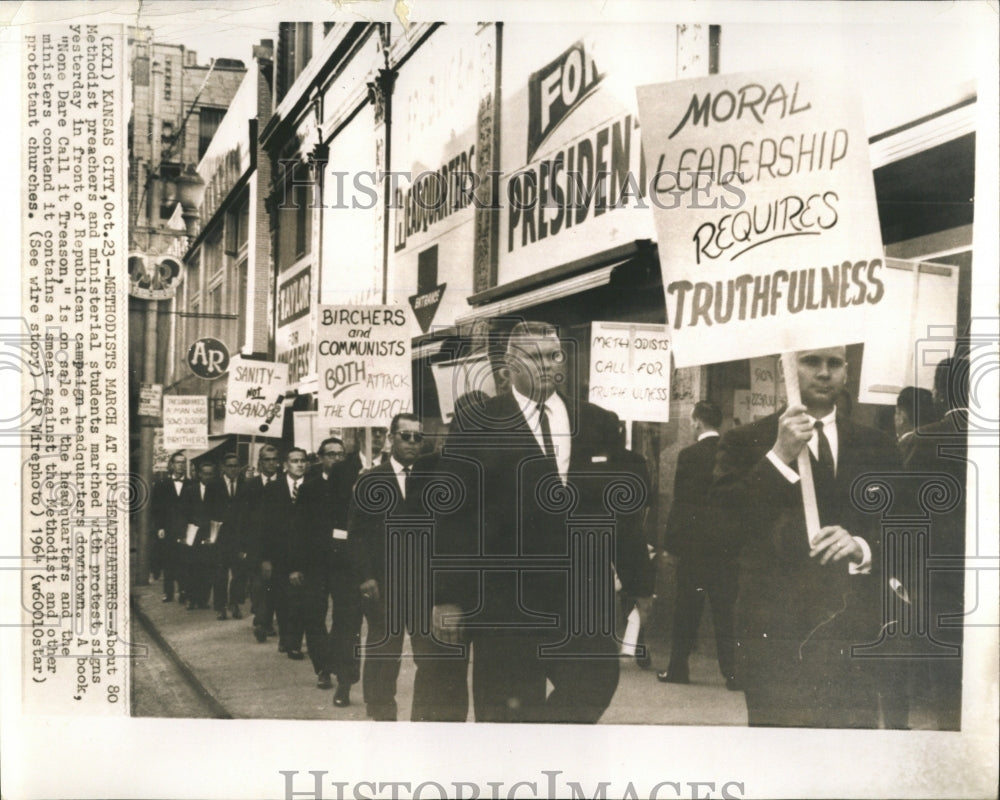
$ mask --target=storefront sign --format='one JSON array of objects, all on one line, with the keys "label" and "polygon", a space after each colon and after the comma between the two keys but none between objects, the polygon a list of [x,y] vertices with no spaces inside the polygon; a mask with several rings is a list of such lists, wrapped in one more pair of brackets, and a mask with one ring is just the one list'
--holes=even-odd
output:
[{"label": "storefront sign", "polygon": [[670,337],[668,327],[661,325],[645,325],[596,321],[592,323],[590,351],[590,380],[589,401],[616,413],[624,421],[669,422],[670,388]]},{"label": "storefront sign", "polygon": [[411,313],[403,306],[319,306],[318,313],[317,357],[319,416],[321,425],[360,427],[388,425],[395,413],[412,412],[411,355],[409,328],[412,323]]},{"label": "storefront sign", "polygon": [[205,450],[208,446],[208,404],[206,396],[202,395],[181,396],[177,395],[167,395],[163,397],[164,447],[168,452],[184,449]]},{"label": "storefront sign", "polygon": [[224,433],[231,434],[281,436],[282,415],[287,382],[288,365],[284,363],[258,361],[235,358],[230,366],[226,397]]},{"label": "storefront sign", "polygon": [[189,367],[196,376],[209,380],[218,378],[226,374],[228,369],[230,356],[227,346],[222,342],[214,338],[204,337],[193,343],[189,349],[187,359]]},{"label": "storefront sign", "polygon": [[669,320],[679,367],[860,341],[871,308],[885,302],[884,265],[873,181],[857,88],[811,76],[777,72],[719,76],[640,87],[637,91],[644,129],[644,148]]},{"label": "storefront sign", "polygon": [[311,279],[311,267],[307,264],[282,282],[279,287],[277,303],[278,317],[275,338],[275,359],[288,366],[288,388],[295,388],[309,375],[313,373],[313,336],[310,313],[313,301],[314,284]]},{"label": "storefront sign", "polygon": [[780,360],[774,356],[750,358],[750,377],[749,406],[750,413],[746,420],[751,421],[767,416],[777,410],[778,405],[777,394],[778,379],[781,374]]}]

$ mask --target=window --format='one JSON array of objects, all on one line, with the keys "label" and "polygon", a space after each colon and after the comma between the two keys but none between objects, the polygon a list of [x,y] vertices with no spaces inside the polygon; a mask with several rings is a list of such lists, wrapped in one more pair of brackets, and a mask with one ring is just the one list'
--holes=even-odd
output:
[{"label": "window", "polygon": [[236,266],[236,312],[237,316],[235,342],[236,347],[242,350],[247,343],[247,336],[246,332],[248,312],[247,308],[248,302],[247,292],[248,274],[248,262],[244,257]]},{"label": "window", "polygon": [[296,23],[283,21],[279,26],[278,46],[275,61],[275,68],[277,88],[277,103],[281,100],[312,57],[312,23],[304,22]]},{"label": "window", "polygon": [[167,57],[164,61],[164,80],[163,99],[169,102],[172,98],[172,90],[173,68],[172,60]]},{"label": "window", "polygon": [[277,214],[278,237],[278,247],[277,261],[279,269],[285,269],[309,253],[311,249],[312,189],[310,181],[311,172],[308,166],[300,163],[289,168],[290,176],[283,187],[279,187],[279,202]]},{"label": "window", "polygon": [[225,114],[225,109],[205,107],[201,107],[199,111],[199,146],[198,157],[200,161],[203,158]]}]

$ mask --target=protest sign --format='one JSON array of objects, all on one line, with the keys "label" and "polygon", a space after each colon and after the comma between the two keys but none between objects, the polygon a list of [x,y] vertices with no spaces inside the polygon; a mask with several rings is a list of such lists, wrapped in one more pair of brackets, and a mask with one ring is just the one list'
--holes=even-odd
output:
[{"label": "protest sign", "polygon": [[885,308],[884,262],[871,168],[856,88],[817,75],[776,72],[722,75],[637,88],[646,160],[667,309],[677,366],[681,367],[860,341],[872,307]]},{"label": "protest sign", "polygon": [[164,447],[169,452],[183,449],[204,450],[208,448],[208,411],[207,400],[204,395],[166,395],[163,399]]},{"label": "protest sign", "polygon": [[283,402],[287,386],[288,363],[253,361],[236,358],[229,365],[224,433],[235,434],[281,436]]},{"label": "protest sign", "polygon": [[318,400],[320,421],[325,425],[349,427],[388,426],[394,414],[412,411],[410,316],[412,312],[403,306],[373,305],[369,306],[321,306],[318,310],[317,361],[319,385]]},{"label": "protest sign", "polygon": [[623,421],[667,422],[669,418],[670,390],[670,336],[667,326],[630,324],[594,321],[591,328],[589,401],[618,414]]}]

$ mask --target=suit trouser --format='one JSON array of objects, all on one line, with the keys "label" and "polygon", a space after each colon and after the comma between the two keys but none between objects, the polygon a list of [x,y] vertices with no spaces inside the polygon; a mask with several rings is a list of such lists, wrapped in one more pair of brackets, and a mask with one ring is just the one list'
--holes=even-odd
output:
[{"label": "suit trouser", "polygon": [[688,670],[688,659],[696,644],[698,631],[706,597],[710,600],[719,666],[722,673],[727,679],[735,676],[735,645],[734,610],[738,587],[738,570],[735,562],[722,560],[709,564],[701,562],[694,564],[682,558],[677,567],[677,592],[673,624],[672,641],[669,671],[685,675]]},{"label": "suit trouser", "polygon": [[397,719],[396,686],[401,663],[402,650],[405,633],[405,625],[399,604],[387,605],[384,597],[377,600],[362,600],[362,609],[368,626],[364,649],[364,661],[362,671],[362,687],[368,715],[376,720],[393,721]]},{"label": "suit trouser", "polygon": [[[293,586],[290,582],[287,574],[273,576],[271,587],[278,626],[279,646],[290,651],[302,650],[303,635],[306,631],[305,621],[308,613],[309,597],[305,586]],[[321,652],[325,650],[324,637],[317,638],[314,633],[307,641],[311,656],[314,651]]]},{"label": "suit trouser", "polygon": [[214,610],[221,612],[227,608],[229,599],[230,575],[230,566],[228,557],[224,557],[220,554],[217,554],[216,561],[212,568],[212,584],[213,606]]},{"label": "suit trouser", "polygon": [[245,557],[241,558],[238,553],[230,564],[231,576],[231,580],[229,588],[230,598],[230,603],[234,605],[240,605],[246,600],[249,588],[250,578],[250,570],[248,562]]},{"label": "suit trouser", "polygon": [[189,602],[193,603],[199,606],[207,606],[212,588],[212,581],[214,562],[213,544],[194,543],[194,545],[186,546],[185,559],[187,566],[187,593]]},{"label": "suit trouser", "polygon": [[275,612],[274,597],[271,578],[266,579],[262,576],[260,562],[248,567],[250,596],[254,627],[268,628],[273,625]]},{"label": "suit trouser", "polygon": [[173,598],[175,593],[175,586],[180,593],[186,593],[185,571],[183,567],[182,558],[184,554],[182,548],[187,547],[184,543],[168,538],[158,540],[161,550],[161,562],[163,581],[163,595],[169,598]]},{"label": "suit trouser", "polygon": [[416,669],[413,688],[412,721],[444,721],[465,722],[468,716],[469,704],[468,680],[469,644],[465,643],[458,646],[446,645],[437,641],[430,635],[411,631],[411,646]]},{"label": "suit trouser", "polygon": [[[596,723],[610,704],[618,683],[619,671],[617,643],[612,635],[580,635],[566,639],[557,632],[478,631],[473,638],[473,696],[476,722],[551,722]],[[553,691],[547,695],[547,681],[553,683]]]},{"label": "suit trouser", "polygon": [[[347,563],[343,563],[307,575],[306,584],[309,589],[309,609],[306,621],[306,636],[325,637],[325,647],[314,656],[310,645],[310,655],[316,673],[325,672],[335,675],[340,685],[350,685],[360,681],[360,633],[362,617],[361,600],[356,577]],[[326,631],[326,616],[332,600],[331,629]]]},{"label": "suit trouser", "polygon": [[802,649],[797,641],[768,642],[742,640],[740,674],[743,682],[750,726],[820,727],[827,728],[876,728],[878,723],[877,666],[871,659],[851,659],[850,654],[851,642],[836,640],[815,640]]}]

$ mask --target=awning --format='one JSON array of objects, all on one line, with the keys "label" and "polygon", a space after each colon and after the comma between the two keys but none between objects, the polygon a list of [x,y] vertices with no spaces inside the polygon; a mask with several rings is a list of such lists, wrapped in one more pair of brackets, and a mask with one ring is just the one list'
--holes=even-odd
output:
[{"label": "awning", "polygon": [[186,449],[182,451],[190,463],[201,458],[217,450],[234,438],[233,434],[224,434],[209,436],[209,447],[203,450],[196,450]]},{"label": "awning", "polygon": [[456,324],[461,325],[477,320],[503,316],[523,309],[569,296],[591,289],[602,287],[610,282],[612,272],[617,267],[633,259],[630,257],[569,278],[490,303],[479,306],[465,316],[456,319]]}]

